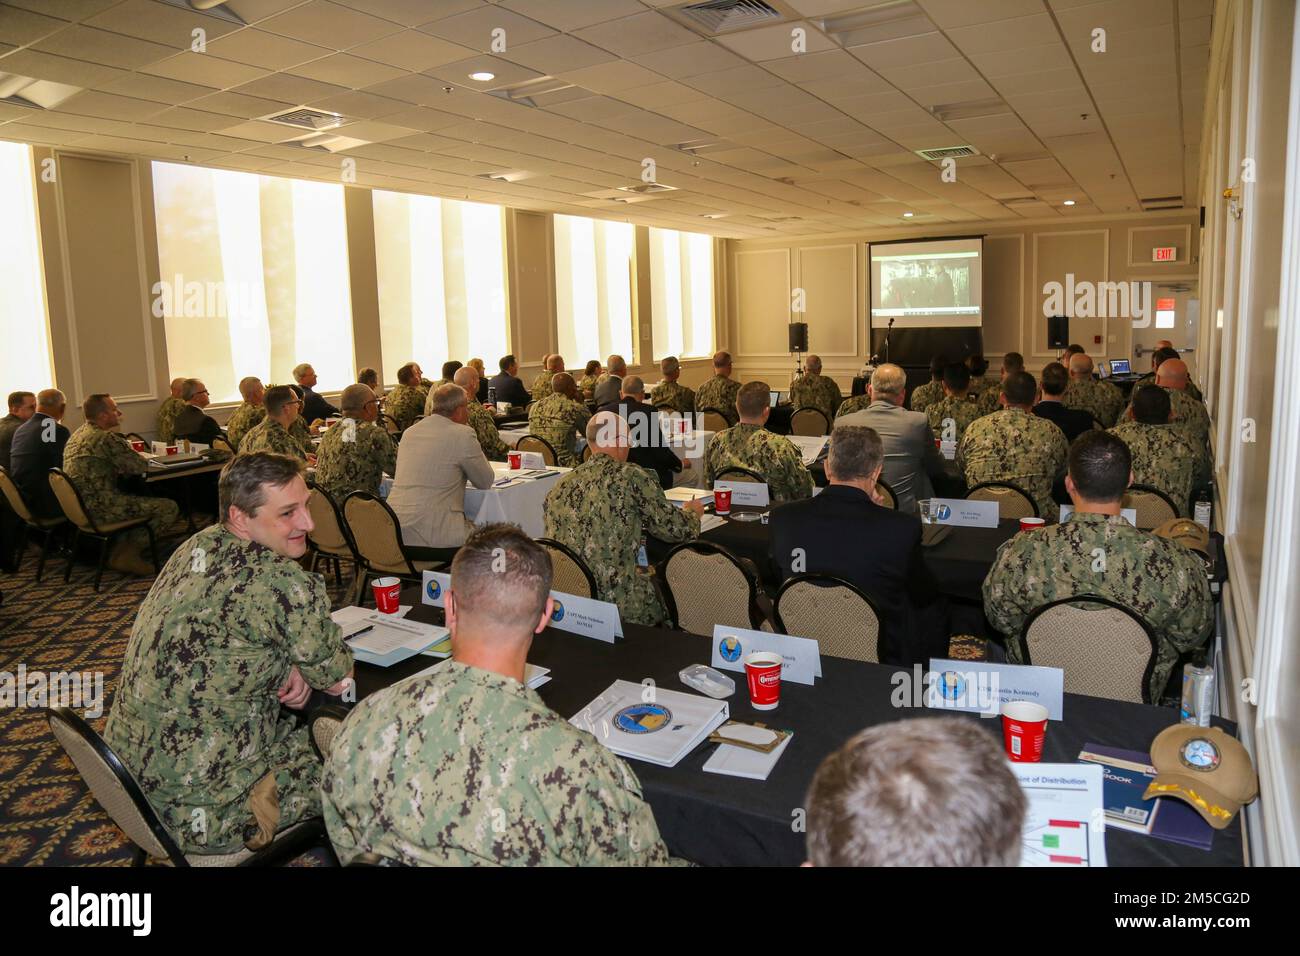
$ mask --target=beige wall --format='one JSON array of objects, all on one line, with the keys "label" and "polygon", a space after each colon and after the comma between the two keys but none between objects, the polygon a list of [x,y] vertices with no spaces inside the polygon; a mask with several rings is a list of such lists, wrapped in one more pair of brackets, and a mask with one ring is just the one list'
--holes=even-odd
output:
[{"label": "beige wall", "polygon": [[[731,349],[738,376],[787,383],[795,363],[788,351],[787,324],[798,319],[809,323],[810,350],[823,357],[824,369],[846,389],[871,352],[866,317],[870,300],[867,242],[943,236],[945,231],[927,226],[803,240],[780,239],[728,241],[726,254],[731,274],[720,346]],[[1012,350],[1023,353],[1032,370],[1056,356],[1046,345],[1046,322],[1042,315],[1043,285],[1072,273],[1077,281],[1188,281],[1195,285],[1198,232],[1194,213],[1071,223],[962,225],[945,230],[952,235],[986,232],[983,275],[984,349],[990,357]],[[1133,331],[1128,319],[1073,318],[1070,337],[1096,358],[1130,356]],[[1156,245],[1178,245],[1180,261],[1169,264],[1151,264],[1151,248]],[[799,317],[794,310],[794,290],[803,289],[805,312]]]}]

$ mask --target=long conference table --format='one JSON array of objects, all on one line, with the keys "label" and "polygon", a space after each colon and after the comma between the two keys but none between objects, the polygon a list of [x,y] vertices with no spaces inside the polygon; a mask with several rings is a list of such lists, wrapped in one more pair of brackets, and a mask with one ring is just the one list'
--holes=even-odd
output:
[{"label": "long conference table", "polygon": [[[793,866],[805,861],[804,834],[800,826],[807,788],[819,763],[862,728],[895,720],[936,715],[900,692],[900,679],[914,676],[900,668],[827,657],[815,687],[783,683],[779,708],[761,713],[750,707],[742,675],[737,675],[737,692],[728,701],[732,718],[792,730],[795,734],[766,782],[706,773],[701,767],[716,745],[703,743],[671,769],[629,760],[671,853],[706,866]],[[685,665],[710,662],[710,638],[625,623],[624,639],[613,645],[548,628],[535,638],[528,661],[551,669],[551,680],[537,691],[560,716],[570,718],[618,678],[638,682],[649,678],[662,688],[692,693],[676,676]],[[1176,710],[1065,694],[1064,720],[1048,724],[1044,762],[1074,762],[1086,743],[1146,751],[1157,733],[1178,721]],[[1206,851],[1112,828],[1104,836],[1111,866],[1237,866],[1243,863],[1241,818],[1215,834],[1211,849]],[[359,699],[428,667],[432,659],[419,655],[388,669],[357,663],[356,676]],[[442,624],[442,610],[422,604],[419,586],[404,588],[401,603],[413,605],[409,619]],[[1000,720],[945,711],[947,719],[973,720],[1000,741]],[[1216,718],[1214,724],[1235,735],[1236,725]]]}]

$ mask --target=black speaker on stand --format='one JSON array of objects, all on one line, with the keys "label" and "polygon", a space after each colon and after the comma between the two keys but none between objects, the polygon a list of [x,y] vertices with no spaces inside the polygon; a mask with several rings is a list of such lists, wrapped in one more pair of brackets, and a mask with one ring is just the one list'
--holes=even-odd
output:
[{"label": "black speaker on stand", "polygon": [[1047,320],[1047,333],[1049,349],[1063,350],[1069,345],[1068,316],[1049,316]]},{"label": "black speaker on stand", "polygon": [[789,351],[796,355],[796,369],[795,380],[802,375],[801,355],[808,351],[808,324],[804,322],[795,322],[788,326]]}]

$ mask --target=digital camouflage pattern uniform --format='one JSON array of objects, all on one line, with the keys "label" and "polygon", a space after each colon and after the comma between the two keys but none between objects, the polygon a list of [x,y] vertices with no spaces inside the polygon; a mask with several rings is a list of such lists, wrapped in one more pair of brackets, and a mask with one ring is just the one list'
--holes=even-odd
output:
[{"label": "digital camouflage pattern uniform", "polygon": [[811,474],[803,463],[799,448],[785,436],[778,435],[758,425],[741,423],[714,435],[708,444],[705,453],[705,474],[710,484],[716,475],[728,468],[739,467],[758,473],[765,478],[769,487],[770,500],[774,503],[803,499],[811,497],[814,484]]},{"label": "digital camouflage pattern uniform", "polygon": [[392,389],[385,398],[383,412],[395,420],[400,430],[404,430],[412,424],[418,416],[424,413],[426,391],[418,387],[399,384]]},{"label": "digital camouflage pattern uniform", "polygon": [[578,380],[577,385],[587,401],[593,398],[595,388],[599,380],[597,376],[584,375]]},{"label": "digital camouflage pattern uniform", "polygon": [[317,463],[314,480],[316,486],[324,490],[340,505],[348,494],[358,490],[378,495],[384,472],[394,475],[398,449],[386,430],[372,422],[366,422],[346,417],[341,421],[326,430],[317,449]]},{"label": "digital camouflage pattern uniform", "polygon": [[869,394],[847,398],[842,402],[837,411],[835,417],[838,418],[859,411],[866,409],[871,403],[871,399]]},{"label": "digital camouflage pattern uniform", "polygon": [[941,381],[932,381],[918,387],[912,392],[911,401],[911,407],[913,411],[926,412],[931,405],[943,399],[945,395]]},{"label": "digital camouflage pattern uniform", "polygon": [[1067,470],[1068,444],[1064,434],[1058,426],[1018,407],[1010,407],[979,418],[968,426],[958,446],[956,461],[969,487],[985,482],[1006,482],[1016,485],[1030,495],[1037,504],[1038,514],[1049,522],[1057,521],[1058,507],[1052,497],[1052,484]]},{"label": "digital camouflage pattern uniform", "polygon": [[549,396],[533,404],[528,417],[530,434],[544,439],[555,449],[558,466],[573,467],[577,463],[575,455],[575,437],[584,433],[591,414],[586,406],[564,395],[552,392]]},{"label": "digital camouflage pattern uniform", "polygon": [[468,424],[474,431],[484,455],[489,461],[505,461],[509,449],[500,436],[492,414],[480,403],[472,399],[467,403],[468,415]]},{"label": "digital camouflage pattern uniform", "polygon": [[1092,379],[1084,380],[1072,380],[1061,399],[1063,405],[1070,408],[1086,411],[1100,421],[1104,427],[1109,428],[1114,426],[1125,403],[1122,391],[1110,383]]},{"label": "digital camouflage pattern uniform", "polygon": [[826,415],[828,422],[832,421],[836,410],[840,405],[842,397],[839,387],[831,377],[806,372],[791,385],[790,399],[795,408],[806,407],[815,407]]},{"label": "digital camouflage pattern uniform", "polygon": [[1204,404],[1191,396],[1185,391],[1166,387],[1170,400],[1173,417],[1171,424],[1183,432],[1196,453],[1193,482],[1197,487],[1209,481],[1211,474],[1209,446],[1209,434],[1210,422],[1208,412]]},{"label": "digital camouflage pattern uniform", "polygon": [[666,612],[649,576],[638,571],[637,556],[643,535],[671,543],[692,539],[699,534],[699,516],[670,504],[653,472],[627,462],[618,462],[606,454],[596,454],[558,482],[544,500],[545,534],[576,551],[596,579],[599,599],[617,604],[623,621],[654,626],[665,622]]},{"label": "digital camouflage pattern uniform", "polygon": [[[960,442],[967,428],[977,419],[983,416],[977,402],[971,400],[966,396],[946,396],[926,407],[926,415],[932,431],[937,439]],[[947,420],[953,421],[953,430],[950,436],[944,426]]]},{"label": "digital camouflage pattern uniform", "polygon": [[1093,594],[1112,600],[1134,611],[1151,626],[1157,638],[1158,652],[1150,683],[1152,701],[1157,701],[1181,652],[1200,646],[1209,633],[1213,622],[1213,605],[1203,562],[1195,554],[1172,541],[1132,527],[1122,517],[1074,513],[1063,523],[1016,535],[1000,546],[983,585],[984,607],[989,622],[1006,637],[1009,660],[1023,664],[1019,643],[1021,628],[1032,611],[1044,604],[1074,595]]},{"label": "digital camouflage pattern uniform", "polygon": [[620,758],[546,706],[536,692],[508,677],[449,659],[429,675],[409,678],[365,698],[347,719],[334,742],[321,782],[323,813],[331,842],[343,863],[366,851],[407,866],[568,866],[668,864],[670,859],[635,774]]},{"label": "digital camouflage pattern uniform", "polygon": [[723,414],[729,425],[735,425],[739,420],[739,414],[735,403],[741,384],[732,379],[718,375],[715,375],[697,389],[695,397],[697,411],[702,413],[710,408],[715,409]]},{"label": "digital camouflage pattern uniform", "polygon": [[1002,383],[1000,373],[986,372],[980,375],[971,375],[968,387],[968,395],[977,396],[991,389],[1000,390]]},{"label": "digital camouflage pattern uniform", "polygon": [[[1145,374],[1134,383],[1133,391],[1143,386],[1156,384],[1156,373],[1153,371]],[[1203,401],[1203,395],[1197,386],[1189,378],[1185,391],[1198,401]]]},{"label": "digital camouflage pattern uniform", "polygon": [[169,396],[161,405],[158,412],[156,429],[157,433],[157,440],[169,443],[173,442],[175,438],[174,431],[175,418],[186,407],[186,403],[181,399]]},{"label": "digital camouflage pattern uniform", "polygon": [[282,827],[320,813],[320,766],[304,728],[282,711],[276,694],[295,665],[312,688],[329,689],[350,672],[353,658],[331,616],[324,580],[260,544],[242,540],[218,524],[196,533],[171,556],[140,608],[128,647],[104,737],[136,779],[182,850],[188,853],[234,853],[258,832],[248,800],[257,781],[273,773]]},{"label": "digital camouflage pattern uniform", "polygon": [[1002,386],[1000,382],[997,386],[987,388],[974,397],[973,403],[976,407],[978,416],[980,417],[992,414],[1001,408]]},{"label": "digital camouflage pattern uniform", "polygon": [[552,386],[552,379],[555,373],[547,371],[543,371],[535,380],[529,392],[533,401],[538,401],[554,393]]},{"label": "digital camouflage pattern uniform", "polygon": [[[64,450],[62,469],[79,489],[86,510],[96,523],[103,524],[143,517],[147,518],[157,540],[180,515],[176,502],[166,498],[127,494],[119,489],[118,480],[122,477],[147,474],[146,460],[133,450],[122,435],[86,422],[70,435]],[[144,528],[136,528],[123,536],[142,553],[150,541]]]},{"label": "digital camouflage pattern uniform", "polygon": [[668,405],[675,411],[684,414],[693,414],[696,410],[696,396],[693,390],[676,382],[662,381],[652,388],[650,403],[655,406]]},{"label": "digital camouflage pattern uniform", "polygon": [[262,421],[266,415],[266,409],[264,405],[254,405],[244,402],[232,414],[226,425],[227,435],[233,449],[237,452],[239,448],[239,444],[245,434]]},{"label": "digital camouflage pattern uniform", "polygon": [[1161,425],[1145,424],[1126,419],[1109,431],[1125,442],[1132,456],[1133,483],[1152,486],[1165,493],[1175,505],[1178,516],[1187,516],[1196,463],[1196,451],[1182,432],[1172,424]]},{"label": "digital camouflage pattern uniform", "polygon": [[287,429],[278,422],[266,416],[261,422],[246,433],[240,444],[239,454],[244,455],[259,452],[271,452],[286,455],[304,460],[315,451],[309,441],[305,445],[301,438],[293,434],[293,428]]}]

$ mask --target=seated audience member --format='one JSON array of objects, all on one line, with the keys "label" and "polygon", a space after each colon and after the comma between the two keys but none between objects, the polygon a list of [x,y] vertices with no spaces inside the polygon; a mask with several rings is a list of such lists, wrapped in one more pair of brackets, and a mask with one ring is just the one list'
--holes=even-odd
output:
[{"label": "seated audience member", "polygon": [[464,514],[465,482],[469,481],[476,489],[490,488],[496,477],[468,423],[466,391],[456,385],[442,385],[435,392],[430,415],[413,425],[403,434],[394,482],[387,501],[401,523],[404,544],[415,559],[446,560],[452,551],[463,543],[474,526]]},{"label": "seated audience member", "polygon": [[668,406],[674,411],[683,415],[693,415],[696,409],[695,392],[679,383],[681,368],[680,361],[674,356],[668,356],[660,361],[662,380],[651,391],[650,403],[656,407]]},{"label": "seated audience member", "polygon": [[1068,408],[1062,404],[1062,398],[1070,381],[1066,368],[1058,363],[1050,363],[1044,369],[1041,380],[1041,396],[1033,408],[1033,414],[1057,425],[1066,436],[1067,443],[1071,442],[1081,434],[1093,428],[1093,417],[1085,411]]},{"label": "seated audience member", "polygon": [[591,414],[585,404],[581,402],[576,384],[568,373],[560,372],[553,377],[550,395],[532,404],[528,417],[530,434],[546,440],[555,451],[557,465],[568,467],[576,465],[576,438],[584,432]]},{"label": "seated audience member", "polygon": [[280,708],[302,709],[314,688],[338,696],[352,674],[352,656],[331,616],[324,578],[306,572],[296,561],[307,551],[307,534],[312,528],[301,461],[284,456],[260,453],[236,457],[222,471],[219,486],[220,522],[193,535],[168,561],[141,606],[134,625],[104,737],[130,771],[174,839],[186,854],[223,854],[266,846],[279,830],[320,814],[320,763],[299,720]]},{"label": "seated audience member", "polygon": [[314,391],[318,378],[314,368],[308,363],[302,363],[295,367],[292,372],[295,382],[302,388],[304,404],[301,415],[308,424],[339,416],[340,410]]},{"label": "seated audience member", "polygon": [[378,414],[378,400],[368,386],[353,384],[344,389],[340,399],[344,418],[325,431],[318,447],[315,484],[330,495],[336,504],[341,504],[348,494],[358,490],[378,496],[384,473],[392,474],[396,469],[397,448],[386,430],[375,424]]},{"label": "seated audience member", "polygon": [[748,382],[738,390],[736,402],[739,423],[714,435],[706,447],[704,461],[706,480],[711,483],[727,468],[742,468],[759,474],[768,484],[770,499],[773,503],[796,500],[811,497],[814,485],[811,474],[803,462],[800,449],[789,439],[764,428],[770,413],[770,388],[765,382]]},{"label": "seated audience member", "polygon": [[814,498],[782,505],[771,511],[770,559],[785,580],[803,572],[831,574],[853,583],[873,601],[881,620],[880,658],[883,663],[907,666],[947,655],[949,642],[945,609],[937,584],[922,560],[920,519],[883,506],[876,487],[885,456],[881,439],[870,427],[841,425],[832,431],[826,465],[829,486]]},{"label": "seated audience member", "polygon": [[972,399],[976,399],[985,391],[991,388],[1000,388],[1001,378],[988,372],[989,362],[980,352],[970,354],[966,361],[971,373],[969,389]]},{"label": "seated audience member", "polygon": [[936,355],[930,359],[930,381],[920,386],[912,392],[911,403],[911,410],[919,412],[927,412],[930,405],[944,398],[943,381],[943,369],[949,364],[942,356]]},{"label": "seated audience member", "polygon": [[[138,518],[147,518],[156,543],[179,516],[179,507],[171,499],[131,494],[119,488],[119,479],[147,474],[146,460],[134,451],[119,431],[122,414],[111,395],[96,392],[83,401],[84,424],[69,436],[63,452],[63,469],[79,490],[86,511],[95,522],[102,525]],[[154,573],[148,534],[142,526],[117,537],[108,557],[108,566],[126,573],[151,577]]]},{"label": "seated audience member", "polygon": [[630,376],[623,380],[621,398],[613,410],[628,423],[631,448],[628,462],[656,472],[662,488],[672,488],[674,474],[681,473],[684,461],[677,456],[662,428],[658,410],[653,406],[642,401],[641,397],[644,393],[644,384],[640,376]]},{"label": "seated audience member", "polygon": [[1002,409],[978,419],[967,428],[958,446],[956,460],[970,489],[984,482],[1001,482],[1015,485],[1028,494],[1036,504],[1039,516],[1050,522],[1057,520],[1058,507],[1052,497],[1052,485],[1065,471],[1069,445],[1062,430],[1051,422],[1031,413],[1037,390],[1033,376],[1025,372],[1009,374],[1001,392]]},{"label": "seated audience member", "polygon": [[1166,390],[1170,398],[1173,424],[1181,431],[1196,451],[1196,461],[1193,478],[1194,488],[1203,485],[1211,478],[1209,442],[1210,421],[1208,411],[1203,403],[1190,395],[1187,389],[1190,383],[1186,364],[1179,358],[1169,358],[1160,364],[1156,374],[1156,384]]},{"label": "seated audience member", "polygon": [[388,394],[384,400],[384,412],[395,421],[399,430],[403,432],[422,414],[426,403],[426,391],[420,384],[422,373],[418,363],[411,362],[399,367],[397,374],[398,384]]},{"label": "seated audience member", "polygon": [[250,376],[242,379],[238,385],[243,400],[227,421],[226,434],[232,448],[237,452],[244,435],[263,420],[266,414],[266,409],[264,404],[265,390],[262,382],[256,377]]},{"label": "seated audience member", "polygon": [[584,400],[589,402],[594,399],[594,391],[602,371],[600,361],[592,360],[586,363],[583,377],[578,381],[578,385],[584,396]]},{"label": "seated audience member", "polygon": [[1084,348],[1078,344],[1069,344],[1066,348],[1063,354],[1063,364],[1068,364],[1073,356],[1077,354],[1085,354]]},{"label": "seated audience member", "polygon": [[612,378],[623,379],[627,374],[627,368],[625,360],[621,355],[613,354],[607,357],[606,365],[606,369],[597,379],[597,386]]},{"label": "seated audience member", "polygon": [[1122,391],[1111,383],[1097,380],[1093,376],[1094,367],[1092,359],[1084,353],[1077,353],[1069,358],[1069,383],[1061,401],[1065,407],[1086,412],[1105,427],[1112,427],[1125,403]]},{"label": "seated audience member", "polygon": [[806,798],[808,865],[816,866],[859,867],[1016,867],[1021,859],[1027,800],[994,735],[978,723],[949,716],[907,719],[866,728],[820,763]]},{"label": "seated audience member", "polygon": [[[1152,354],[1151,371],[1144,375],[1135,383],[1135,387],[1148,384],[1155,384],[1155,379],[1161,364],[1166,360],[1171,358],[1176,359],[1180,358],[1180,353],[1172,344],[1170,340],[1164,339],[1156,342]],[[1185,390],[1197,401],[1203,401],[1203,396],[1198,387],[1189,378]]]},{"label": "seated audience member", "polygon": [[664,623],[667,615],[649,574],[639,571],[638,556],[642,539],[649,535],[671,544],[698,536],[703,506],[697,501],[686,502],[680,510],[666,499],[660,486],[648,471],[627,461],[630,450],[627,422],[613,413],[601,412],[591,417],[585,434],[593,455],[558,481],[544,500],[545,535],[570,547],[584,561],[597,582],[597,599],[617,604],[622,621],[653,626]]},{"label": "seated audience member", "polygon": [[618,377],[606,377],[596,387],[594,391],[594,402],[597,411],[608,411],[616,413],[622,392],[622,379]]},{"label": "seated audience member", "polygon": [[1203,562],[1192,552],[1169,539],[1134,528],[1120,515],[1122,500],[1132,478],[1130,452],[1123,441],[1109,432],[1089,431],[1071,445],[1066,486],[1075,510],[1063,523],[1016,535],[1001,546],[982,587],[987,620],[1007,638],[1008,660],[1023,663],[1019,638],[1024,622],[1035,609],[1054,600],[1090,593],[1117,602],[1143,618],[1157,636],[1158,653],[1149,686],[1152,701],[1158,701],[1181,652],[1200,646],[1213,629],[1213,605]]},{"label": "seated audience member", "polygon": [[737,395],[740,389],[740,384],[732,379],[732,357],[728,351],[717,351],[713,357],[712,362],[714,376],[696,389],[696,411],[702,413],[711,409],[721,413],[731,427],[738,423],[736,405]]},{"label": "seated audience member", "polygon": [[[428,390],[430,394],[438,387],[445,384],[454,384],[454,378],[457,371],[464,366],[462,362],[455,360],[448,360],[441,365],[441,375],[440,379],[434,382]],[[429,397],[426,394],[426,406]]]},{"label": "seated audience member", "polygon": [[898,510],[908,514],[916,513],[918,499],[934,497],[931,478],[943,474],[943,459],[935,445],[935,440],[925,413],[911,411],[903,407],[906,394],[906,374],[900,366],[882,363],[873,373],[868,393],[872,400],[865,410],[837,417],[836,428],[846,425],[871,427],[880,437],[884,447],[884,464],[881,477],[894,491]]},{"label": "seated audience member", "polygon": [[997,410],[999,406],[1002,386],[1010,375],[1024,371],[1024,358],[1019,352],[1010,352],[1005,354],[1002,363],[1000,379],[992,386],[984,389],[978,394],[977,405],[981,415],[987,415]]},{"label": "seated audience member", "polygon": [[[463,388],[467,396],[467,423],[474,431],[484,456],[490,461],[506,461],[509,449],[501,438],[491,413],[478,401],[473,398],[477,393],[480,381],[478,372],[473,366],[466,366],[456,370],[453,383]],[[431,413],[430,403],[426,403],[426,414]]]},{"label": "seated audience member", "polygon": [[49,468],[63,468],[64,450],[71,433],[61,422],[66,411],[65,395],[57,389],[44,389],[37,395],[34,413],[14,433],[10,450],[10,475],[34,514],[43,517],[58,517],[62,512],[48,479]]},{"label": "seated audience member", "polygon": [[342,863],[364,852],[407,866],[656,865],[671,862],[635,773],[623,760],[548,707],[524,679],[532,638],[550,622],[552,566],[546,552],[514,526],[501,524],[477,529],[455,556],[446,601],[447,625],[451,632],[452,658],[429,674],[402,681],[365,698],[350,715],[334,740],[321,787],[326,828]]},{"label": "seated audience member", "polygon": [[177,415],[173,424],[173,432],[175,439],[185,439],[210,446],[214,438],[225,437],[225,433],[215,419],[208,415],[202,410],[210,404],[210,396],[206,387],[200,379],[186,379],[182,387],[182,399],[186,402],[185,406]]},{"label": "seated audience member", "polygon": [[288,455],[313,464],[316,456],[309,440],[291,431],[300,416],[302,401],[291,386],[274,386],[265,392],[263,403],[267,412],[261,422],[249,430],[240,441],[239,454],[266,452]]},{"label": "seated audience member", "polygon": [[969,425],[980,417],[979,407],[969,396],[970,371],[964,363],[953,363],[943,369],[943,397],[927,406],[925,414],[933,434],[942,441],[958,443]]},{"label": "seated audience member", "polygon": [[1188,516],[1194,475],[1197,465],[1197,452],[1184,433],[1172,421],[1170,392],[1154,385],[1135,387],[1133,401],[1127,411],[1125,419],[1110,432],[1124,441],[1132,456],[1133,483],[1157,488],[1169,497],[1180,516]]},{"label": "seated audience member", "polygon": [[34,392],[18,391],[9,394],[7,402],[8,414],[0,422],[0,467],[10,469],[10,450],[13,437],[18,428],[36,413],[36,396]]},{"label": "seated audience member", "polygon": [[[552,380],[555,374],[566,372],[563,357],[557,354],[544,356],[542,370],[536,378],[530,391],[532,400],[536,402],[552,394]],[[578,400],[583,401],[580,392]]]},{"label": "seated audience member", "polygon": [[499,364],[500,372],[490,380],[489,387],[495,389],[495,403],[506,402],[512,406],[521,407],[528,405],[533,399],[518,377],[518,362],[512,353],[501,358]]},{"label": "seated audience member", "polygon": [[185,401],[181,398],[185,377],[173,378],[170,384],[170,396],[161,403],[157,416],[156,428],[157,440],[170,444],[174,439],[174,422],[176,417],[185,406]]},{"label": "seated audience member", "polygon": [[[485,368],[484,361],[480,358],[475,357],[470,359],[466,364],[477,372],[479,381],[479,386],[476,398],[479,403],[488,403],[488,394],[489,378],[486,373]],[[476,396],[469,396],[472,401]]]},{"label": "seated audience member", "polygon": [[364,384],[371,388],[372,391],[382,402],[384,398],[384,390],[380,382],[379,375],[376,369],[370,367],[366,367],[359,370],[357,376],[357,384]]},{"label": "seated audience member", "polygon": [[790,399],[795,408],[812,407],[822,411],[830,424],[842,400],[842,395],[838,386],[832,378],[822,375],[822,359],[814,354],[808,354],[806,361],[806,371],[791,386]]}]

